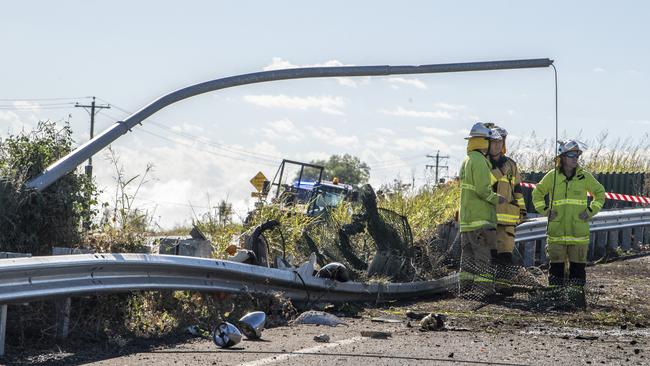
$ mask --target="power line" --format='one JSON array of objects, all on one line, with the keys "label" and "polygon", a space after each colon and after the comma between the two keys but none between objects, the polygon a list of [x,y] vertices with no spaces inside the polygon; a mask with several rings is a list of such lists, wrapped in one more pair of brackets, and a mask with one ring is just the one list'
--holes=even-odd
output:
[{"label": "power line", "polygon": [[62,109],[69,109],[74,107],[74,103],[66,103],[64,104],[43,105],[39,105],[11,106],[6,105],[4,106],[0,105],[0,109],[3,110],[29,111],[38,110]]},{"label": "power line", "polygon": [[195,150],[205,152],[217,156],[224,158],[250,163],[255,163],[273,167],[277,166],[277,164],[255,161],[247,160],[242,158],[231,156],[225,155],[212,151],[204,149],[199,148],[193,145],[189,144],[160,135],[140,127],[140,130],[148,134],[170,142],[177,143],[188,147]]},{"label": "power line", "polygon": [[[264,155],[248,151],[243,149],[239,149],[207,139],[206,137],[194,135],[183,131],[178,131],[167,125],[158,121],[148,118],[149,123],[154,126],[159,128],[164,129],[173,134],[186,138],[197,140],[230,153],[245,155],[257,159],[275,163],[277,159],[282,159],[282,157],[268,154]],[[109,102],[102,98],[97,98],[110,104],[117,109],[127,114],[132,114],[131,112],[114,104]]]},{"label": "power line", "polygon": [[66,100],[71,100],[86,99],[93,98],[90,96],[83,96],[81,97],[70,97],[48,98],[0,98],[0,101],[6,102],[17,101],[45,101]]},{"label": "power line", "polygon": [[[144,128],[138,129],[143,132],[163,140],[182,145],[186,146],[197,151],[200,151],[224,158],[241,161],[243,162],[260,164],[268,166],[277,167],[277,162],[269,160],[269,162],[264,162],[248,160],[234,156],[225,155],[212,151],[204,149],[197,147],[192,144],[189,144],[183,141],[175,140],[168,137],[157,134]],[[105,115],[116,120],[120,120],[112,115],[107,114]]]}]

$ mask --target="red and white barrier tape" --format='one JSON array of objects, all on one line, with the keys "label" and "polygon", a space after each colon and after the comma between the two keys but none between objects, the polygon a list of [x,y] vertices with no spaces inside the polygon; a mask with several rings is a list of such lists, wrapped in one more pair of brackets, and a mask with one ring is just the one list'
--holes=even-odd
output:
[{"label": "red and white barrier tape", "polygon": [[[615,200],[631,202],[639,203],[650,204],[650,197],[638,196],[629,195],[607,192],[605,194],[606,199]],[[532,183],[522,182],[519,184],[523,187],[531,188],[535,188],[536,184]],[[591,195],[588,193],[589,197]]]}]

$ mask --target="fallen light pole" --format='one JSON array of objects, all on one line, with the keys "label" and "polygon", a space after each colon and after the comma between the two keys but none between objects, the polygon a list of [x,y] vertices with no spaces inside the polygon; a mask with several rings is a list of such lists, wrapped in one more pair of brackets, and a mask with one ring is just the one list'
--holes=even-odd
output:
[{"label": "fallen light pole", "polygon": [[27,187],[40,191],[46,188],[71,171],[98,152],[158,111],[172,104],[190,97],[217,90],[243,85],[282,80],[309,78],[332,77],[379,76],[405,74],[416,74],[441,73],[516,69],[549,67],[553,64],[553,60],[546,58],[532,59],[495,61],[420,65],[414,66],[405,65],[399,66],[380,65],[376,66],[360,66],[314,67],[286,69],[258,72],[217,79],[189,86],[163,96],[131,115],[122,121],[118,121],[110,127],[50,166],[40,175],[27,182]]}]

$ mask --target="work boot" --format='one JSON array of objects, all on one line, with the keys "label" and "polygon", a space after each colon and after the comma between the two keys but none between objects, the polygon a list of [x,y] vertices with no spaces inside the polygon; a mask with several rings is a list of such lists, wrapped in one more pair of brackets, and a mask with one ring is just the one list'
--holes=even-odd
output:
[{"label": "work boot", "polygon": [[586,264],[582,263],[570,262],[569,273],[569,279],[572,284],[580,285],[584,286],[586,283]]},{"label": "work boot", "polygon": [[564,283],[564,263],[550,263],[549,273],[548,277],[550,286],[562,286]]},{"label": "work boot", "polygon": [[505,253],[498,253],[497,258],[499,264],[502,265],[506,266],[510,266],[514,265],[512,253],[508,252],[503,252]]}]

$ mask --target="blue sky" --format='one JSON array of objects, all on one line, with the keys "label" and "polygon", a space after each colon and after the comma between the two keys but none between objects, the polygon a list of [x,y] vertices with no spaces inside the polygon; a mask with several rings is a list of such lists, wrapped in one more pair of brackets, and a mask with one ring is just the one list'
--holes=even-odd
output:
[{"label": "blue sky", "polygon": [[[555,60],[559,73],[560,130],[590,140],[607,130],[613,138],[638,138],[650,130],[650,60],[648,4],[641,1],[616,2],[580,1],[565,2],[481,1],[434,2],[330,1],[325,3],[288,1],[187,1],[181,2],[158,1],[5,1],[0,16],[0,43],[3,50],[0,77],[0,133],[4,135],[33,127],[39,118],[60,121],[69,118],[79,144],[88,138],[88,114],[70,103],[90,101],[79,97],[95,95],[115,106],[97,115],[97,132],[163,94],[197,82],[265,69],[306,65],[333,65],[416,64],[547,57]],[[192,215],[191,203],[199,214],[211,202],[228,197],[242,216],[251,205],[249,179],[260,170],[272,177],[281,157],[307,161],[337,153],[352,153],[371,165],[371,182],[377,186],[398,176],[422,186],[430,177],[423,167],[432,161],[424,156],[438,150],[453,157],[449,163],[453,174],[464,154],[463,132],[477,119],[496,121],[506,127],[515,139],[528,137],[533,131],[544,138],[553,136],[553,82],[551,69],[508,71],[373,78],[296,80],[246,86],[202,95],[166,108],[152,117],[151,121],[113,144],[129,176],[141,173],[148,162],[154,163],[153,180],[138,193],[140,206],[151,211],[164,228],[187,221]],[[103,200],[110,201],[115,186],[109,162],[102,153],[94,161],[98,183],[104,190]],[[30,100],[40,98],[67,98],[60,100]]]}]

